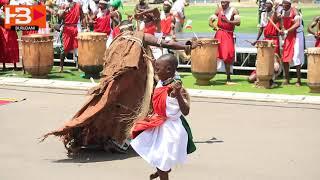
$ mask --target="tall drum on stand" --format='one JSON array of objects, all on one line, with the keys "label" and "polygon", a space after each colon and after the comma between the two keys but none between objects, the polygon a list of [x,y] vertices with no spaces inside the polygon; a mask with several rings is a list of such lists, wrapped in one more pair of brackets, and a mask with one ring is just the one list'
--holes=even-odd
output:
[{"label": "tall drum on stand", "polygon": [[274,51],[274,46],[273,41],[267,40],[260,40],[262,41],[257,41],[256,48],[257,46],[257,53],[256,70],[258,83],[258,87],[266,88],[270,88],[271,86],[270,80],[271,80],[274,73],[274,60],[275,56]]},{"label": "tall drum on stand", "polygon": [[81,32],[83,33],[78,33],[78,61],[79,67],[84,73],[85,71],[85,77],[88,78],[92,77],[93,78],[98,78],[100,75],[100,73],[103,69],[103,63],[104,63],[103,59],[106,48],[107,33],[87,32]]},{"label": "tall drum on stand", "polygon": [[307,77],[308,81],[308,85],[310,89],[310,92],[315,93],[320,93],[320,48],[318,47],[312,47],[314,48],[309,48],[305,51],[307,51],[308,63],[308,73]]},{"label": "tall drum on stand", "polygon": [[217,60],[218,47],[219,43],[218,40],[214,39],[206,38],[201,38],[196,41],[201,41],[202,46],[199,46],[191,51],[191,70],[193,75],[196,79],[196,84],[201,85],[209,85],[209,81],[216,75],[217,71]]},{"label": "tall drum on stand", "polygon": [[22,52],[23,64],[25,71],[29,73],[32,77],[39,78],[46,78],[52,69],[54,61],[53,62],[54,57],[53,44],[53,36],[51,35],[39,34],[32,34],[28,35],[23,35],[21,38]]}]

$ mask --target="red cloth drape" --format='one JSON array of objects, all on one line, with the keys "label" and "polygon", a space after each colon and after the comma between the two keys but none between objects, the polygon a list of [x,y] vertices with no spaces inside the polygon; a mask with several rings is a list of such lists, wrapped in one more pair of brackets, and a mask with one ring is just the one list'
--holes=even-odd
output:
[{"label": "red cloth drape", "polygon": [[107,13],[102,17],[100,17],[96,19],[96,23],[94,25],[94,32],[98,32],[105,33],[109,35],[111,31],[111,28],[110,17],[109,13]]},{"label": "red cloth drape", "polygon": [[67,52],[68,52],[78,47],[78,42],[76,38],[78,34],[77,25],[78,22],[80,18],[80,4],[78,3],[76,3],[70,11],[70,12],[66,14],[65,19],[65,25],[63,31],[63,41],[64,51]]},{"label": "red cloth drape", "polygon": [[[294,54],[294,46],[296,38],[296,30],[289,32],[284,42],[283,49],[283,57],[282,55],[283,62],[288,62],[292,61]],[[291,14],[287,17],[283,17],[283,25],[285,29],[289,29],[295,23],[294,18],[296,14],[295,13],[293,9],[294,8],[291,8],[290,13]]]},{"label": "red cloth drape", "polygon": [[[270,21],[269,21],[265,28],[264,29],[264,38],[265,36],[264,40],[272,40],[275,46],[275,49],[274,50],[276,54],[279,54],[280,53],[279,44],[280,44],[279,39],[279,33],[275,27],[274,27]],[[280,23],[278,21],[276,24],[277,27],[280,27]]]},{"label": "red cloth drape", "polygon": [[174,16],[170,15],[164,19],[161,20],[161,30],[163,34],[163,35],[167,36],[170,35],[171,30],[171,26],[173,17]]},{"label": "red cloth drape", "polygon": [[15,63],[19,62],[19,51],[18,40],[17,42],[18,37],[16,31],[8,30],[0,26],[0,51],[1,49],[0,58],[0,62],[5,63]]},{"label": "red cloth drape", "polygon": [[320,47],[320,39],[317,39],[315,45],[315,47]]},{"label": "red cloth drape", "polygon": [[145,25],[144,32],[144,33],[148,33],[149,34],[154,35],[157,30],[157,28],[155,24],[153,23],[148,23]]},{"label": "red cloth drape", "polygon": [[134,138],[139,135],[142,131],[153,128],[157,127],[163,124],[167,118],[166,115],[166,99],[168,95],[169,86],[163,86],[165,87],[155,88],[152,100],[153,108],[154,112],[152,116],[150,117],[145,118],[136,122],[133,128],[132,135],[133,139]]},{"label": "red cloth drape", "polygon": [[[219,29],[216,33],[214,38],[218,40],[220,43],[218,49],[218,58],[229,64],[233,63],[235,52],[234,44],[233,33],[235,26],[229,23],[222,21],[222,17],[223,19],[225,16],[221,10],[218,14],[218,21],[217,26],[218,24]],[[232,15],[231,20],[235,19],[234,18]]]}]

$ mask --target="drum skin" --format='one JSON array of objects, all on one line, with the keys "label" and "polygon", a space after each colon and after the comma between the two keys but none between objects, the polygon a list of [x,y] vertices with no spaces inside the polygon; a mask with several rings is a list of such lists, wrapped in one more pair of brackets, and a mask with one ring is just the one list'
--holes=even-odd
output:
[{"label": "drum skin", "polygon": [[218,47],[219,43],[218,40],[207,38],[198,38],[200,39],[196,40],[201,42],[201,46],[199,46],[191,51],[191,68],[192,74],[196,79],[196,84],[201,85],[209,85],[209,81],[216,75],[217,71],[217,59]]},{"label": "drum skin", "polygon": [[91,32],[81,32],[83,33],[78,33],[78,62],[80,70],[81,70],[85,73],[85,77],[88,78],[92,77],[94,78],[98,78],[100,74],[100,73],[103,69],[103,67],[104,59],[103,61],[104,54],[106,50],[106,44],[107,34],[103,33]]},{"label": "drum skin", "polygon": [[318,47],[314,47],[312,48],[307,48],[306,53],[307,53],[308,61],[308,73],[307,77],[308,81],[308,85],[310,89],[310,92],[315,93],[320,93],[320,48]]},{"label": "drum skin", "polygon": [[274,73],[274,61],[275,57],[274,50],[274,46],[273,41],[267,40],[260,40],[262,41],[257,41],[256,48],[257,46],[257,56],[256,67],[257,77],[259,84],[260,87],[266,88],[270,88],[270,80],[271,80]]},{"label": "drum skin", "polygon": [[53,44],[53,37],[52,35],[40,34],[31,34],[29,35],[25,35],[21,37],[22,52],[23,63],[25,71],[29,73],[32,77],[39,78],[46,78],[52,69],[54,61],[53,62],[54,57]]}]

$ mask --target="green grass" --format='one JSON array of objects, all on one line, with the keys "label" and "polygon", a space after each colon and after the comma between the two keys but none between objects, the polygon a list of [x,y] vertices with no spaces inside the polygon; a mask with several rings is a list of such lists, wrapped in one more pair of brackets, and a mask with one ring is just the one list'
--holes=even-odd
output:
[{"label": "green grass", "polygon": [[[248,76],[240,75],[236,75],[232,76],[233,81],[239,84],[230,86],[225,85],[226,75],[224,74],[217,74],[210,82],[210,86],[199,86],[195,84],[195,79],[190,72],[181,72],[180,75],[182,79],[183,83],[186,88],[198,89],[211,90],[234,91],[241,92],[248,92],[263,93],[278,94],[301,95],[320,95],[320,94],[315,94],[309,93],[309,89],[306,83],[306,79],[302,79],[303,85],[302,87],[297,87],[293,85],[285,86],[280,86],[276,88],[272,89],[262,89],[253,87],[253,84],[249,84],[247,81]],[[49,75],[48,74],[48,79],[57,80],[73,81],[90,82],[90,80],[83,78],[83,72],[77,70],[73,67],[65,67],[65,73],[59,73],[59,67],[55,66]],[[23,71],[18,71],[9,70],[5,71],[0,71],[0,77],[18,77],[31,78],[31,75],[27,74],[23,74]],[[278,80],[277,83],[281,84],[282,80]],[[292,83],[296,81],[295,79],[292,79]],[[96,82],[100,81],[97,78]]]},{"label": "green grass", "polygon": [[[195,79],[192,75],[191,73],[187,73],[183,72],[185,73],[180,73],[183,83],[186,88],[196,89],[211,90],[233,91],[240,92],[249,92],[260,93],[277,94],[300,95],[320,95],[320,94],[309,93],[309,87],[307,86],[306,79],[302,79],[302,84],[304,84],[300,87],[297,87],[293,84],[286,86],[279,86],[273,89],[265,89],[253,87],[255,86],[247,81],[248,76],[238,75],[236,75],[232,76],[232,80],[238,84],[234,85],[230,85],[230,86],[225,85],[226,79],[226,75],[224,74],[218,74],[210,81],[210,85],[206,86],[199,86],[195,84],[196,80]],[[281,85],[282,81],[283,80],[277,80],[276,82]],[[296,82],[296,78],[291,80],[292,83]]]},{"label": "green grass", "polygon": [[[64,72],[62,73],[59,72],[59,68],[58,66],[54,66],[52,70],[48,75],[48,79],[61,80],[69,81],[73,81],[90,82],[90,80],[82,77],[84,73],[78,70],[74,67],[64,67]],[[27,74],[29,73],[23,74],[23,71],[19,70],[20,71],[9,70],[9,69],[5,71],[0,70],[0,77],[16,77],[31,78],[31,75]]]},{"label": "green grass", "polygon": [[[193,31],[196,32],[213,32],[209,26],[208,25],[208,18],[214,13],[216,6],[194,6],[186,7],[185,11],[187,19],[191,19],[193,21],[192,23]],[[241,25],[240,27],[236,27],[236,32],[245,33],[256,33],[257,31],[258,15],[257,8],[253,8],[247,7],[243,8],[239,7],[238,9],[240,13],[241,17]],[[312,21],[313,17],[317,15],[320,9],[316,8],[304,7],[306,8],[302,8],[304,22],[305,24],[305,32],[307,32],[306,29],[308,24]],[[121,11],[128,12],[133,12],[133,7],[131,6],[127,6]],[[187,29],[186,32],[188,31]]]}]

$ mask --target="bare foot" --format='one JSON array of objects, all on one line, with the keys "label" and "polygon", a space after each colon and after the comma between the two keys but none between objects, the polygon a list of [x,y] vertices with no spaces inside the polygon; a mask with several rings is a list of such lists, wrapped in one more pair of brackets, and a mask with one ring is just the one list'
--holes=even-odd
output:
[{"label": "bare foot", "polygon": [[151,180],[155,179],[159,177],[159,174],[156,172],[152,174],[149,176],[149,179]]},{"label": "bare foot", "polygon": [[289,85],[290,84],[289,81],[285,80],[282,84],[283,85]]},{"label": "bare foot", "polygon": [[59,73],[63,73],[63,68],[60,68]]},{"label": "bare foot", "polygon": [[227,81],[226,84],[227,85],[237,85],[237,83],[231,81]]},{"label": "bare foot", "polygon": [[297,87],[301,87],[302,86],[301,82],[296,82],[295,86]]}]

